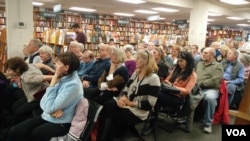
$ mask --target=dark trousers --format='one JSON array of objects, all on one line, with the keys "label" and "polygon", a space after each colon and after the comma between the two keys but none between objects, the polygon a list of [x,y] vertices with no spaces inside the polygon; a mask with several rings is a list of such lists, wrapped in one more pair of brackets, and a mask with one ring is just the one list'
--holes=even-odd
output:
[{"label": "dark trousers", "polygon": [[[119,108],[117,105],[115,100],[109,100],[109,101],[104,103],[104,107],[101,114],[100,124],[99,128],[107,130],[108,131],[100,130],[98,131],[107,132],[106,139],[104,140],[111,141],[116,137],[122,135],[129,127],[134,125],[141,121],[138,117],[133,114],[129,109],[125,108]],[[106,127],[101,125],[108,125],[104,123],[107,121],[111,121],[110,120],[112,121],[110,126]]]},{"label": "dark trousers", "polygon": [[[185,99],[184,97],[180,97],[175,95],[170,94],[166,94],[161,92],[158,97],[158,98],[155,108],[155,113],[156,115],[154,116],[158,117],[158,113],[161,107],[167,107],[174,111],[176,111],[178,107],[179,106],[183,105],[185,103]],[[185,112],[185,111],[180,111],[182,112],[178,114],[181,114],[183,117]]]},{"label": "dark trousers", "polygon": [[92,98],[100,94],[101,92],[98,88],[94,88],[90,87],[88,88],[84,88],[84,97],[88,99],[94,99]]},{"label": "dark trousers", "polygon": [[22,98],[17,101],[13,104],[12,109],[13,113],[12,126],[24,120],[29,116],[32,116],[32,111],[36,109],[40,108],[40,101],[27,102],[27,100],[25,96],[24,98]]},{"label": "dark trousers", "polygon": [[71,125],[70,123],[64,124],[57,124],[46,121],[41,118],[41,116],[39,116],[37,117],[28,119],[18,124],[10,129],[8,136],[7,141],[49,141],[51,137],[55,137],[62,136],[67,134]]}]

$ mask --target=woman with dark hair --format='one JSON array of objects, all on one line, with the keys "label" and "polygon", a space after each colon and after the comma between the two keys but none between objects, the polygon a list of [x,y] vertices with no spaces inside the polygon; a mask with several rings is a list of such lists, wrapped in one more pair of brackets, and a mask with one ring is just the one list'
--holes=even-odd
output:
[{"label": "woman with dark hair", "polygon": [[194,71],[194,67],[195,65],[193,57],[190,52],[183,51],[178,53],[177,60],[178,58],[177,64],[173,70],[169,75],[163,82],[176,88],[180,90],[180,93],[178,94],[172,94],[162,93],[162,91],[159,95],[158,100],[159,105],[157,106],[173,106],[173,107],[184,104],[185,100],[185,98],[191,91],[195,84],[197,80],[197,77],[195,72]]},{"label": "woman with dark hair", "polygon": [[[13,101],[12,108],[12,126],[20,122],[26,118],[28,114],[28,116],[32,114],[32,110],[39,108],[39,103],[40,101],[34,97],[34,94],[46,88],[49,84],[47,81],[51,78],[48,76],[44,76],[40,70],[33,64],[27,64],[23,59],[23,58],[18,57],[14,57],[7,60],[4,65],[4,69],[5,75],[10,81],[12,80],[16,80],[15,83],[21,88],[21,92],[17,93],[13,93],[8,97],[10,100],[12,104]],[[15,98],[18,97],[18,99]]]},{"label": "woman with dark hair", "polygon": [[46,92],[42,98],[40,102],[40,106],[43,111],[42,115],[34,118],[28,119],[16,125],[10,129],[8,136],[7,141],[49,141],[51,137],[55,137],[62,136],[68,133],[75,111],[76,106],[79,101],[83,96],[83,91],[81,82],[77,74],[77,69],[79,68],[80,64],[78,57],[74,54],[70,52],[60,54],[56,59],[55,66],[56,69],[49,86],[46,90]]}]

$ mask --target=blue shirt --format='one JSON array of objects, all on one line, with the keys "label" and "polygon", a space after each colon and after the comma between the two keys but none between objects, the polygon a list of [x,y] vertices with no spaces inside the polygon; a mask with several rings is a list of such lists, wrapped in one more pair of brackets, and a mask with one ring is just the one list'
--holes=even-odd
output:
[{"label": "blue shirt", "polygon": [[98,80],[101,76],[104,71],[109,68],[110,68],[111,62],[110,63],[110,58],[105,58],[107,59],[100,59],[96,60],[91,68],[91,69],[88,70],[84,76],[83,74],[82,80],[85,80],[90,82],[90,87],[97,87]]},{"label": "blue shirt", "polygon": [[[82,84],[78,76],[76,71],[74,71],[74,72],[68,75],[63,77],[56,83],[54,87],[49,86],[46,90],[46,92],[42,98],[40,103],[40,107],[41,107],[43,111],[42,116],[43,119],[52,123],[62,123],[60,124],[67,123],[71,123],[72,120],[75,114],[75,108],[76,106],[83,96],[83,91]],[[55,118],[51,116],[51,114],[58,110],[62,110],[63,111],[63,115],[59,118]]]},{"label": "blue shirt", "polygon": [[90,61],[89,63],[81,62],[80,61],[80,66],[77,72],[79,77],[82,78],[83,76],[84,75],[85,75],[88,70],[90,70],[94,63],[94,61]]},{"label": "blue shirt", "polygon": [[237,74],[237,78],[233,80],[231,80],[231,76],[233,67],[232,63],[228,63],[228,67],[227,68],[224,72],[223,77],[227,82],[228,80],[228,83],[233,84],[242,84],[244,80],[244,67],[241,67],[241,68]]}]

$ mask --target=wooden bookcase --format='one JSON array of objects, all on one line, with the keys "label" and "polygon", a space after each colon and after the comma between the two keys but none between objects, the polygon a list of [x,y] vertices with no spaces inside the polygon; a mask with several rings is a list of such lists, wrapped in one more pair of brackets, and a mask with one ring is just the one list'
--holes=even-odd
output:
[{"label": "wooden bookcase", "polygon": [[5,61],[7,58],[6,45],[7,47],[6,34],[6,14],[5,9],[1,8],[0,9],[0,71],[4,70],[3,69],[3,65]]}]

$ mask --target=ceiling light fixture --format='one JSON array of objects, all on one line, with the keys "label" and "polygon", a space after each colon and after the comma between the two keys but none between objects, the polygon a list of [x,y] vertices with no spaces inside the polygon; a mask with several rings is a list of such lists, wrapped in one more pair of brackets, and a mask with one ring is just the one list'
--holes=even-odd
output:
[{"label": "ceiling light fixture", "polygon": [[208,12],[208,16],[222,16],[222,14],[220,14],[212,12]]},{"label": "ceiling light fixture", "polygon": [[144,10],[135,10],[134,12],[146,14],[157,14],[159,12],[154,11]]},{"label": "ceiling light fixture", "polygon": [[157,8],[151,8],[154,10],[165,12],[178,12],[179,10],[167,8],[159,7],[155,7]]},{"label": "ceiling light fixture", "polygon": [[142,0],[119,0],[117,1],[128,3],[135,4],[139,4],[146,3],[146,1]]},{"label": "ceiling light fixture", "polygon": [[243,20],[245,18],[235,17],[227,17],[227,19],[236,20]]},{"label": "ceiling light fixture", "polygon": [[221,2],[233,5],[238,5],[249,4],[250,2],[243,0],[220,0]]},{"label": "ceiling light fixture", "polygon": [[68,8],[71,10],[78,11],[91,12],[97,11],[94,9],[85,8],[77,7],[72,7]]},{"label": "ceiling light fixture", "polygon": [[212,22],[216,20],[213,19],[207,19],[207,21]]},{"label": "ceiling light fixture", "polygon": [[130,17],[135,16],[134,14],[122,13],[117,12],[112,14],[120,16],[126,16]]},{"label": "ceiling light fixture", "polygon": [[242,26],[250,26],[250,24],[237,24],[235,25]]},{"label": "ceiling light fixture", "polygon": [[37,6],[42,6],[44,4],[40,2],[32,2],[32,5]]}]

